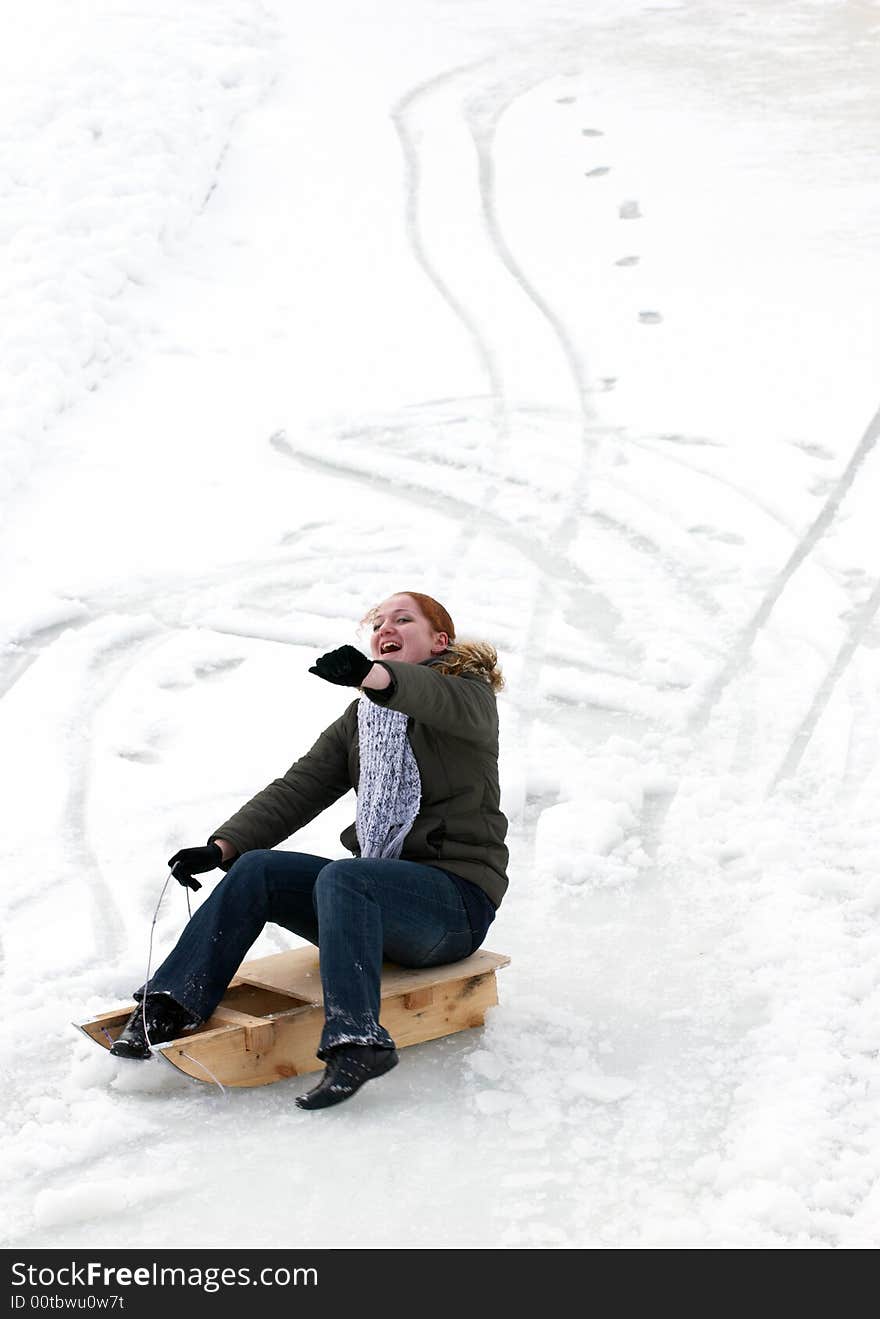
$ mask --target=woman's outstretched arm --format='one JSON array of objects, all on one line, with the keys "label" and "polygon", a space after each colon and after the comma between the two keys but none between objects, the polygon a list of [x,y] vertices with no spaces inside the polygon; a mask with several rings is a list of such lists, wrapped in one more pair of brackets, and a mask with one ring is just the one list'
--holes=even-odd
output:
[{"label": "woman's outstretched arm", "polygon": [[427,665],[382,660],[375,662],[361,685],[369,697],[377,703],[405,713],[426,724],[466,740],[481,743],[494,742],[498,735],[498,720],[495,695],[490,685],[479,678],[468,676],[448,676]]}]

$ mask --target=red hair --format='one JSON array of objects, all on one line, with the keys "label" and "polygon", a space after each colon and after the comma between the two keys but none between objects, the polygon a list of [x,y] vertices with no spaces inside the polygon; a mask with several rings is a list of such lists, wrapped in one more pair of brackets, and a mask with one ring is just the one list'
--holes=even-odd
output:
[{"label": "red hair", "polygon": [[[420,611],[429,623],[433,631],[445,633],[448,638],[448,647],[438,658],[437,667],[441,672],[454,676],[464,673],[476,675],[488,683],[497,693],[504,685],[504,680],[497,662],[497,651],[488,642],[466,642],[455,644],[455,630],[452,618],[444,606],[430,596],[415,591],[401,591],[393,594],[408,596],[414,600]],[[362,625],[375,620],[377,607],[373,607],[361,621]]]},{"label": "red hair", "polygon": [[416,592],[406,591],[397,594],[407,594],[414,600],[434,631],[446,633],[450,644],[455,638],[455,628],[451,617],[445,607],[428,595]]}]

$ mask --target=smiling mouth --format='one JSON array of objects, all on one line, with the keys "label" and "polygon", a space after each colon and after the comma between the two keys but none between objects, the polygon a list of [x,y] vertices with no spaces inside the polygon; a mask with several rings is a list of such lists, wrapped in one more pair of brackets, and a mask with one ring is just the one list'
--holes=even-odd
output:
[{"label": "smiling mouth", "polygon": [[380,647],[380,654],[384,655],[401,649],[401,644],[393,641],[384,642]]}]

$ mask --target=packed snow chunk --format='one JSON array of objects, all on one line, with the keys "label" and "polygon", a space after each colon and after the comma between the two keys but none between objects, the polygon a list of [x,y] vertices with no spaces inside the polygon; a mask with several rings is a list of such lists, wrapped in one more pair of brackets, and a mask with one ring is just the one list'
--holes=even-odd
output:
[{"label": "packed snow chunk", "polygon": [[76,1088],[87,1089],[99,1088],[104,1090],[112,1083],[118,1071],[119,1061],[103,1048],[91,1045],[85,1055],[75,1061],[71,1068],[71,1082]]},{"label": "packed snow chunk", "polygon": [[118,1215],[142,1203],[167,1199],[170,1188],[166,1178],[138,1178],[129,1176],[114,1179],[94,1180],[59,1189],[46,1189],[37,1195],[34,1204],[34,1217],[36,1226],[43,1229]]},{"label": "packed snow chunk", "polygon": [[577,847],[590,854],[606,855],[624,840],[627,826],[635,826],[636,816],[625,803],[602,802],[589,805],[583,802],[565,802],[549,808],[543,813],[538,829],[541,847],[550,844],[555,852],[558,848],[573,852]]},{"label": "packed snow chunk", "polygon": [[111,1083],[111,1088],[121,1093],[129,1094],[146,1093],[168,1093],[185,1088],[190,1084],[181,1072],[154,1056],[151,1060],[133,1061],[129,1059],[119,1059],[117,1076]]},{"label": "packed snow chunk", "polygon": [[636,1090],[636,1084],[624,1077],[608,1076],[581,1071],[568,1076],[567,1086],[572,1093],[600,1103],[614,1103],[626,1098]]}]

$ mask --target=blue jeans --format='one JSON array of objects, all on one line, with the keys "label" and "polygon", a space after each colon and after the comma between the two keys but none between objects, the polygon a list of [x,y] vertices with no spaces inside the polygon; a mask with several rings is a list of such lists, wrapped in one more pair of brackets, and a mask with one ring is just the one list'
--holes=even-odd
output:
[{"label": "blue jeans", "polygon": [[320,947],[320,970],[324,996],[325,1024],[317,1056],[324,1059],[328,1050],[342,1044],[370,1044],[393,1049],[394,1041],[379,1023],[381,966],[384,957],[405,967],[426,967],[461,960],[472,952],[472,934],[462,898],[453,880],[439,868],[409,861],[354,858],[339,860],[283,851],[257,850],[244,853],[189,921],[174,949],[150,979],[149,992],[166,992],[202,1021],[208,1018],[267,922],[275,922]]}]

